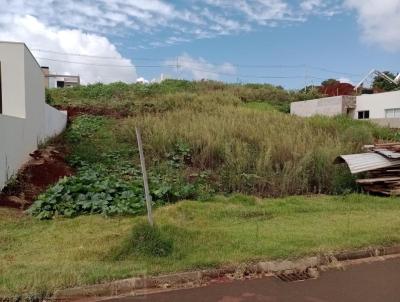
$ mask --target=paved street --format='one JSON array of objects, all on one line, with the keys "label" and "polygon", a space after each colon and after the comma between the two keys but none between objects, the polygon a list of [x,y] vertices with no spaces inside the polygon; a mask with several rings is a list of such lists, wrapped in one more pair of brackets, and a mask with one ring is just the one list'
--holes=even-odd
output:
[{"label": "paved street", "polygon": [[291,283],[287,283],[274,278],[270,278],[242,281],[211,285],[206,287],[182,290],[137,297],[127,297],[109,300],[115,302],[122,302],[149,301],[153,302],[182,301],[198,302],[202,301],[213,302],[248,302],[252,301],[291,302],[355,302],[359,301],[368,302],[382,301],[387,302],[400,302],[400,258],[385,261],[356,265],[347,267],[345,271],[330,271],[322,273],[318,279]]}]

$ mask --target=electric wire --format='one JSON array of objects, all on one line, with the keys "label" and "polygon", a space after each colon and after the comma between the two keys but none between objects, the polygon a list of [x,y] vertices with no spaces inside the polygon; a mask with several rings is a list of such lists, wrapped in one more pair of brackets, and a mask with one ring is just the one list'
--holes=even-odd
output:
[{"label": "electric wire", "polygon": [[[289,65],[281,64],[273,65],[257,64],[259,65],[251,64],[229,64],[237,68],[262,69],[307,69],[316,70],[327,73],[347,76],[352,77],[359,77],[363,75],[352,73],[334,70],[306,64]],[[95,63],[78,62],[60,59],[43,58],[37,57],[40,59],[51,61],[68,63],[86,65],[92,66],[111,67],[132,68],[136,67],[139,68],[151,68],[174,67],[179,67],[179,62],[184,63],[190,63],[191,61],[184,58],[177,58],[177,65],[167,64],[136,65],[101,64]],[[32,51],[48,53],[52,54],[74,56],[92,58],[112,60],[125,60],[124,58],[120,57],[101,56],[84,54],[72,53],[34,48]],[[133,61],[142,61],[165,62],[169,59],[136,57]],[[252,77],[256,78],[259,77],[263,78],[265,76],[243,76],[246,77]],[[208,71],[209,72],[221,74],[220,72]],[[310,76],[310,78],[320,78],[316,77]],[[210,62],[211,64],[218,65],[218,64]],[[278,78],[288,78],[286,77],[275,77]],[[266,78],[274,78],[269,76]],[[303,79],[305,76],[301,76]]]}]

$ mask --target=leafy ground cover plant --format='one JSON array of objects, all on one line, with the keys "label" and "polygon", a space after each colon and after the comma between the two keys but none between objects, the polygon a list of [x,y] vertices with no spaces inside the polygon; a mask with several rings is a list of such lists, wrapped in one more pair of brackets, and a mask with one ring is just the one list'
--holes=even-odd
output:
[{"label": "leafy ground cover plant", "polygon": [[140,214],[144,211],[141,185],[138,179],[128,182],[120,179],[115,175],[107,173],[107,170],[99,166],[85,166],[80,168],[77,175],[63,179],[44,193],[38,199],[29,210],[29,213],[41,219],[49,219],[57,215],[69,217],[77,216],[79,214],[93,214],[97,213],[106,215],[125,214]]},{"label": "leafy ground cover plant", "polygon": [[[80,166],[76,175],[62,179],[55,185],[49,188],[46,192],[39,196],[38,200],[31,206],[28,212],[39,219],[50,219],[56,216],[72,217],[84,214],[102,214],[107,216],[116,215],[136,215],[144,213],[145,207],[143,185],[140,171],[131,164],[120,165],[112,171],[102,164],[87,164],[80,161]],[[200,176],[194,183],[186,183],[173,169],[170,173],[158,174],[150,172],[149,177],[152,198],[154,206],[166,204],[185,199],[195,199],[205,194],[205,189],[203,183],[204,176]]]}]

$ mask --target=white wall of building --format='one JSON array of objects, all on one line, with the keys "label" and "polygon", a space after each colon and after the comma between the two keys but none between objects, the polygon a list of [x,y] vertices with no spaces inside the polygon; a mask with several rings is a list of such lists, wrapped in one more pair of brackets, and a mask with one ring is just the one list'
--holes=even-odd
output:
[{"label": "white wall of building", "polygon": [[336,97],[330,97],[312,100],[307,101],[295,102],[291,103],[290,113],[295,115],[303,117],[309,117],[315,115],[335,116],[343,113],[343,96],[338,96]]},{"label": "white wall of building", "polygon": [[0,58],[2,77],[2,90],[3,110],[3,114],[18,117],[25,118],[26,114],[25,105],[25,101],[24,72],[24,45],[19,43],[6,43],[0,42]]},{"label": "white wall of building", "polygon": [[[360,95],[362,96],[356,96],[354,104],[354,97],[339,96],[291,103],[291,114],[304,117],[308,117],[316,115],[333,116],[343,114],[351,115],[354,119],[358,119],[358,113],[361,111],[369,111],[369,120],[383,126],[395,128],[400,128],[400,91],[394,91],[385,93]],[[388,116],[386,114],[386,110],[395,108],[396,115]],[[350,112],[345,108],[351,108]]]},{"label": "white wall of building", "polygon": [[358,96],[356,102],[356,108],[355,117],[357,120],[357,111],[369,111],[369,119],[379,119],[386,118],[385,109],[389,109],[400,108],[400,91],[395,91],[393,92],[382,93],[376,94],[369,94]]},{"label": "white wall of building", "polygon": [[60,111],[46,104],[45,105],[45,128],[43,134],[44,138],[53,137],[61,133],[65,128],[67,121],[67,112],[65,111]]},{"label": "white wall of building", "polygon": [[39,65],[24,44],[20,43],[14,43],[0,42],[0,57],[2,77],[2,87],[3,115],[0,114],[0,189],[3,187],[10,177],[14,175],[23,164],[29,157],[29,153],[37,149],[38,144],[48,138],[56,135],[63,131],[67,122],[67,115],[49,106],[45,102],[44,77]]}]

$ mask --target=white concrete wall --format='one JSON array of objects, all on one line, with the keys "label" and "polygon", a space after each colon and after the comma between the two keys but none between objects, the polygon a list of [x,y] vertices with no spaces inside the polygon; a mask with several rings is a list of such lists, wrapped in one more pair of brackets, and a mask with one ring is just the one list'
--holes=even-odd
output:
[{"label": "white concrete wall", "polygon": [[343,96],[338,96],[336,97],[330,97],[312,100],[307,101],[295,102],[291,103],[291,107],[290,110],[291,114],[303,117],[309,117],[315,115],[335,116],[343,113]]},{"label": "white concrete wall", "polygon": [[45,122],[44,137],[47,138],[53,137],[59,134],[65,129],[67,121],[67,112],[65,111],[60,111],[46,104],[45,107]]},{"label": "white concrete wall", "polygon": [[0,42],[0,57],[2,77],[2,90],[3,110],[3,114],[23,118],[26,116],[25,103],[24,70],[24,54],[25,48],[24,44],[18,43],[6,43]]},{"label": "white concrete wall", "polygon": [[29,150],[34,147],[20,143],[29,138],[29,129],[26,129],[26,124],[24,119],[0,115],[0,190],[6,182],[15,172],[28,157],[29,152],[34,150]]},{"label": "white concrete wall", "polygon": [[384,118],[380,119],[371,119],[370,121],[374,123],[384,127],[395,128],[400,129],[400,118]]},{"label": "white concrete wall", "polygon": [[[2,68],[3,115],[0,115],[0,189],[4,186],[8,179],[15,174],[18,170],[29,157],[29,153],[37,149],[38,144],[48,138],[56,135],[63,131],[67,122],[67,115],[45,104],[44,77],[39,65],[24,44],[18,43],[8,43],[0,42],[0,57]],[[13,66],[17,67],[16,72]],[[2,66],[6,66],[5,70]]]},{"label": "white concrete wall", "polygon": [[370,112],[370,119],[380,119],[385,118],[385,109],[400,108],[400,91],[395,91],[393,92],[381,93],[377,94],[363,95],[357,97],[356,106],[356,110],[354,118],[358,118],[358,111],[362,111],[369,110]]}]

